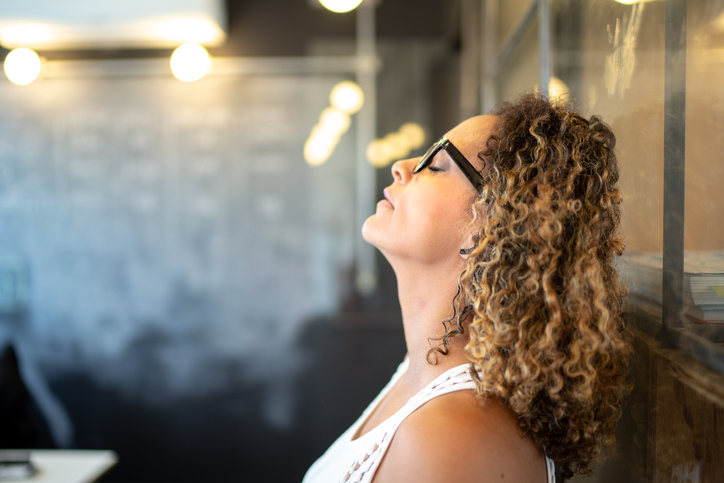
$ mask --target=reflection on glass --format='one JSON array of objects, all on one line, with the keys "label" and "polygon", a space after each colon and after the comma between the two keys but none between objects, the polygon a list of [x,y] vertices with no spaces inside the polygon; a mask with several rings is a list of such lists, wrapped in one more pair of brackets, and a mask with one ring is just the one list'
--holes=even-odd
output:
[{"label": "reflection on glass", "polygon": [[513,99],[523,92],[531,92],[537,89],[538,83],[540,78],[539,71],[540,67],[539,50],[539,39],[538,22],[536,19],[530,28],[524,35],[520,45],[502,72],[498,84],[498,95],[499,99]]}]

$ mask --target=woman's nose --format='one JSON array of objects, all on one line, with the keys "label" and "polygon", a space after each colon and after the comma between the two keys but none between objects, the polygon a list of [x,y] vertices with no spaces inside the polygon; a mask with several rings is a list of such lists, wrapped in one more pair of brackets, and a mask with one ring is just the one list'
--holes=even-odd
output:
[{"label": "woman's nose", "polygon": [[412,171],[418,160],[415,158],[410,159],[402,160],[395,162],[392,166],[392,173],[394,181],[398,182],[401,184],[407,184],[410,180],[412,176]]}]

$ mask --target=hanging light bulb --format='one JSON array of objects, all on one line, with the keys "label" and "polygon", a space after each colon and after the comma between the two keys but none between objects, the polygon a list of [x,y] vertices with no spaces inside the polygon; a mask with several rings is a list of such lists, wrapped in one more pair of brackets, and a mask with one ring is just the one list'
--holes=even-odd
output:
[{"label": "hanging light bulb", "polygon": [[425,141],[425,130],[418,124],[413,122],[409,122],[402,125],[397,132],[388,133],[384,138],[373,140],[368,146],[366,152],[368,161],[374,166],[378,168],[384,167],[397,159],[401,159],[409,155],[410,151],[421,147]]},{"label": "hanging light bulb", "polygon": [[319,166],[325,163],[331,155],[337,143],[337,140],[331,136],[318,133],[313,133],[313,135],[308,138],[304,146],[304,157],[307,163],[312,166]]},{"label": "hanging light bulb", "polygon": [[197,80],[204,76],[210,67],[211,63],[208,53],[205,48],[200,45],[193,43],[187,43],[180,46],[173,52],[170,63],[172,72],[177,79],[186,82],[192,82]]},{"label": "hanging light bulb", "polygon": [[391,147],[386,142],[381,139],[375,139],[367,145],[366,154],[368,160],[374,167],[381,168],[387,166],[392,160]]},{"label": "hanging light bulb", "polygon": [[351,122],[348,114],[335,108],[330,107],[321,112],[319,125],[321,130],[338,138],[341,135],[348,130]]},{"label": "hanging light bulb", "polygon": [[409,122],[404,124],[399,128],[398,133],[402,136],[406,138],[409,144],[411,150],[421,148],[425,141],[425,132],[423,128],[418,124],[413,122]]},{"label": "hanging light bulb", "polygon": [[354,9],[361,4],[362,0],[319,0],[322,5],[329,10],[338,13],[342,13],[350,11]]},{"label": "hanging light bulb", "polygon": [[41,70],[41,62],[37,53],[30,49],[26,48],[19,48],[11,51],[6,57],[4,64],[4,70],[6,75],[10,81],[18,85],[26,85],[34,81],[38,76]]},{"label": "hanging light bulb", "polygon": [[359,85],[351,81],[342,81],[334,86],[330,94],[330,104],[335,108],[350,115],[359,111],[362,107],[364,103],[364,94]]}]

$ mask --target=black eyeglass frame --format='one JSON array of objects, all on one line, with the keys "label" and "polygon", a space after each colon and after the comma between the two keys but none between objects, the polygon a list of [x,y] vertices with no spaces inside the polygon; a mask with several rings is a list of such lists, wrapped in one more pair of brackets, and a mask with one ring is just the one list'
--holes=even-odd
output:
[{"label": "black eyeglass frame", "polygon": [[452,144],[450,140],[443,136],[427,150],[413,170],[414,175],[431,165],[434,157],[441,150],[445,150],[451,158],[458,166],[479,193],[485,184],[485,179],[458,149]]}]

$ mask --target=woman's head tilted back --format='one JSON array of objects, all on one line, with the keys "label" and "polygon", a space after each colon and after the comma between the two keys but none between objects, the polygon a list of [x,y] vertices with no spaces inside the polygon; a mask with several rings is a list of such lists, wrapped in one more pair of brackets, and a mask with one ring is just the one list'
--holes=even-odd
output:
[{"label": "woman's head tilted back", "polygon": [[552,104],[540,96],[528,95],[495,111],[500,120],[499,128],[488,144],[490,165],[480,199],[474,205],[477,221],[476,246],[459,281],[467,306],[472,308],[467,355],[483,376],[478,379],[478,390],[483,397],[490,395],[503,399],[517,416],[524,431],[568,474],[590,471],[602,448],[613,444],[613,427],[619,416],[630,349],[629,336],[622,319],[622,305],[626,290],[613,267],[614,260],[625,249],[619,231],[618,165],[614,153],[615,138],[609,127],[596,117],[587,120],[566,107]]},{"label": "woman's head tilted back", "polygon": [[378,203],[376,213],[367,219],[362,228],[364,238],[379,249],[386,257],[398,274],[412,267],[428,271],[451,272],[451,283],[453,288],[466,261],[459,254],[459,249],[471,246],[470,223],[472,218],[471,205],[479,195],[477,182],[468,177],[483,179],[479,172],[485,172],[484,162],[478,155],[485,149],[488,138],[495,130],[497,119],[493,116],[477,116],[461,123],[446,134],[446,143],[436,143],[426,157],[425,167],[420,166],[420,157],[397,161],[392,168],[394,182],[385,189],[385,199]]},{"label": "woman's head tilted back", "polygon": [[[527,95],[489,115],[469,119],[448,132],[423,158],[400,160],[392,168],[394,183],[385,189],[385,197],[363,227],[363,237],[382,251],[392,265],[407,296],[413,292],[413,313],[430,318],[429,294],[437,294],[446,312],[457,287],[459,291],[452,304],[457,312],[446,322],[446,333],[427,355],[432,364],[439,353],[448,354],[449,342],[463,348],[463,328],[470,332],[465,351],[474,368],[480,398],[499,397],[516,415],[521,428],[567,475],[590,472],[602,449],[613,444],[614,425],[619,416],[630,352],[630,336],[623,321],[622,306],[626,290],[612,264],[624,249],[619,229],[618,165],[614,154],[615,138],[609,127],[595,116],[588,121],[566,106],[552,104],[541,96]],[[411,321],[415,331],[428,326]]]}]

